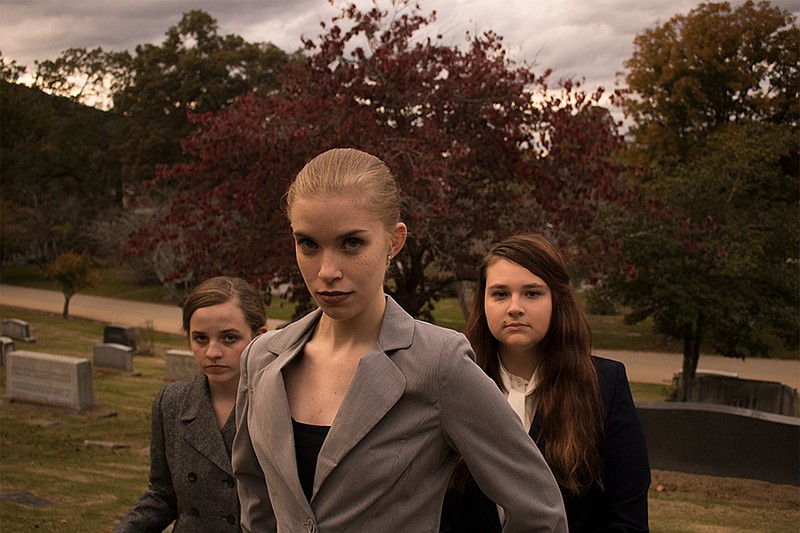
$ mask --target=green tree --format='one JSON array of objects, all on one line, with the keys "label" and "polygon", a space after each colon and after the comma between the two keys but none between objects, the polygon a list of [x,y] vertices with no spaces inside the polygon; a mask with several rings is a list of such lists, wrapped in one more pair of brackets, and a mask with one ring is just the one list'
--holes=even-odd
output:
[{"label": "green tree", "polygon": [[23,65],[19,65],[15,60],[10,60],[3,56],[1,51],[0,54],[0,80],[12,83],[17,83],[20,77],[24,75],[28,68]]},{"label": "green tree", "polygon": [[633,125],[630,131],[644,163],[663,156],[687,157],[692,149],[703,150],[704,137],[721,126],[753,120],[797,125],[800,114],[800,33],[794,16],[766,2],[755,3],[749,0],[734,10],[729,3],[704,3],[686,15],[677,15],[665,23],[644,31],[635,37],[633,55],[625,63],[625,88],[618,91],[618,103]]},{"label": "green tree", "polygon": [[157,164],[174,164],[180,160],[180,142],[193,128],[186,116],[190,113],[218,111],[239,96],[250,92],[266,94],[276,89],[276,73],[290,57],[270,43],[249,43],[237,35],[219,35],[216,21],[203,11],[190,11],[174,26],[168,29],[162,45],[140,45],[134,53],[69,47],[56,59],[36,62],[34,89],[14,83],[26,69],[2,58],[1,112],[0,116],[3,194],[1,259],[33,257],[40,266],[52,260],[61,250],[91,248],[96,254],[98,245],[92,228],[113,217],[128,199],[160,209],[174,192],[166,187],[148,189],[146,199],[141,192],[141,182],[153,177]]},{"label": "green tree", "polygon": [[800,191],[797,136],[800,32],[793,17],[765,3],[747,2],[733,11],[728,3],[703,4],[685,16],[681,15],[636,37],[633,58],[626,63],[628,88],[617,93],[618,102],[632,121],[632,154],[642,170],[636,177],[642,198],[640,208],[623,216],[618,230],[623,239],[624,267],[609,279],[610,287],[631,309],[628,319],[634,323],[651,316],[658,331],[684,342],[681,400],[695,374],[702,343],[707,340],[723,355],[739,357],[768,354],[767,335],[775,335],[789,347],[797,347],[800,300],[798,250],[800,246]]},{"label": "green tree", "polygon": [[121,203],[122,191],[118,168],[109,152],[119,132],[117,117],[57,96],[50,95],[31,87],[0,81],[0,158],[0,180],[2,184],[2,261],[17,258],[35,261],[41,268],[64,250],[89,248],[91,244],[90,233],[91,222],[108,208]]},{"label": "green tree", "polygon": [[193,10],[184,14],[178,24],[168,29],[161,45],[137,45],[124,80],[117,84],[113,96],[113,111],[125,117],[126,142],[118,147],[118,154],[123,164],[123,180],[134,186],[153,177],[157,165],[178,163],[181,158],[180,141],[189,134],[193,126],[187,121],[187,114],[220,111],[239,96],[251,92],[267,94],[277,88],[276,76],[281,66],[289,61],[289,55],[271,43],[251,43],[236,35],[219,35],[217,21],[203,10]]},{"label": "green tree", "polygon": [[62,52],[60,56],[53,60],[36,61],[34,86],[51,94],[65,97],[86,105],[103,109],[111,108],[113,94],[128,85],[132,66],[130,53],[126,52],[107,52],[99,47],[91,50],[80,48],[70,48]]},{"label": "green tree", "polygon": [[86,253],[77,253],[68,251],[61,253],[45,267],[44,272],[45,277],[56,281],[64,296],[64,304],[62,314],[63,319],[69,319],[69,304],[72,297],[82,289],[95,286],[98,280],[98,274],[91,256]]}]

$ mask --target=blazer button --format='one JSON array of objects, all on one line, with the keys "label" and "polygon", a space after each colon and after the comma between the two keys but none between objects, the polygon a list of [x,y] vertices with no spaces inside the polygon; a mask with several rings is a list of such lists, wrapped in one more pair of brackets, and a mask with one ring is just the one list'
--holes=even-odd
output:
[{"label": "blazer button", "polygon": [[230,514],[225,517],[225,518],[228,524],[230,525],[234,525],[236,522],[236,520],[234,516]]},{"label": "blazer button", "polygon": [[194,517],[199,517],[200,513],[198,509],[193,507],[190,510],[190,515]]},{"label": "blazer button", "polygon": [[235,486],[235,482],[233,478],[229,476],[224,481],[228,486],[232,488]]},{"label": "blazer button", "polygon": [[302,523],[303,528],[309,533],[317,533],[316,523],[312,520],[314,519],[309,519]]},{"label": "blazer button", "polygon": [[197,474],[194,472],[190,472],[187,477],[190,482],[195,482],[197,479]]}]

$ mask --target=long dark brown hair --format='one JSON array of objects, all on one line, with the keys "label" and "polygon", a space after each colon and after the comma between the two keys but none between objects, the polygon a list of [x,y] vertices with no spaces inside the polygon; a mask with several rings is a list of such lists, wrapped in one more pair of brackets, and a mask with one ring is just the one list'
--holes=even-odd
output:
[{"label": "long dark brown hair", "polygon": [[534,393],[537,400],[536,418],[542,422],[536,439],[545,442],[545,458],[560,486],[576,493],[582,493],[594,483],[602,487],[603,462],[605,442],[602,404],[597,373],[591,358],[591,335],[588,320],[576,298],[574,288],[561,255],[548,239],[540,235],[526,234],[510,237],[493,246],[483,258],[471,308],[467,319],[465,332],[476,354],[476,363],[502,388],[498,356],[498,342],[489,329],[484,308],[488,268],[500,259],[508,260],[525,268],[543,280],[550,289],[552,297],[552,313],[549,328],[540,345],[543,358],[536,371],[538,384]]}]

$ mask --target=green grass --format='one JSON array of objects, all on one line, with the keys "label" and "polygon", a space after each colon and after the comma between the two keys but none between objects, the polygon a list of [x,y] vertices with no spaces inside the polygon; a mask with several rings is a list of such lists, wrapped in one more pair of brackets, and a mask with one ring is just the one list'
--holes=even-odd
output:
[{"label": "green grass", "polygon": [[[97,286],[80,290],[81,294],[155,303],[172,303],[162,287],[158,285],[141,284],[136,281],[135,274],[127,267],[109,267],[100,270],[100,281]],[[5,265],[0,270],[0,279],[4,284],[15,285],[48,290],[60,290],[56,282],[44,278],[36,265]],[[290,320],[294,309],[291,303],[281,296],[273,295],[271,301],[266,310],[269,317],[281,320]]]},{"label": "green grass", "polygon": [[[134,356],[134,374],[94,370],[93,379],[97,408],[81,413],[2,399],[0,414],[0,490],[2,494],[26,492],[53,503],[48,507],[32,508],[0,499],[0,528],[5,532],[38,530],[68,532],[111,531],[116,519],[132,505],[146,485],[149,467],[150,408],[154,395],[166,383],[163,353],[169,348],[187,348],[185,337],[176,335],[156,334],[153,339],[154,355]],[[56,314],[0,306],[0,317],[20,318],[30,323],[36,343],[15,342],[15,349],[91,358],[93,345],[102,341],[103,324],[78,318],[66,321]],[[125,444],[128,448],[114,449],[84,445],[85,440]],[[5,395],[5,371],[3,367],[0,394]]]}]

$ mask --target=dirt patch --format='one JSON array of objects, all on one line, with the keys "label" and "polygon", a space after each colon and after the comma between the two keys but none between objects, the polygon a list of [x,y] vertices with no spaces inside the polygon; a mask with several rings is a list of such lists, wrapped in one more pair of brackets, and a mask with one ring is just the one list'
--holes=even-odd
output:
[{"label": "dirt patch", "polygon": [[652,470],[652,477],[651,490],[660,493],[670,493],[691,495],[714,501],[746,501],[750,502],[757,501],[768,502],[780,506],[791,506],[800,507],[800,487],[789,485],[774,484],[757,480],[699,475],[659,470]]},{"label": "dirt patch", "polygon": [[653,470],[649,501],[651,533],[785,533],[789,531],[798,531],[797,526],[800,522],[800,486],[774,484],[756,480],[711,476],[658,470]]},{"label": "dirt patch", "polygon": [[52,506],[54,503],[48,500],[39,497],[29,492],[7,492],[0,495],[0,499],[13,502],[31,508],[43,508]]}]

